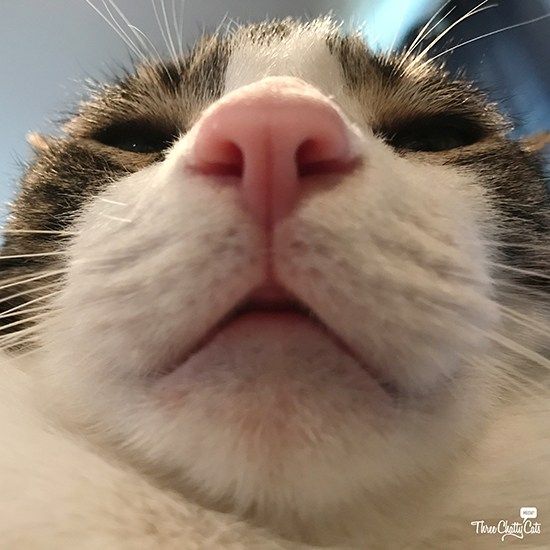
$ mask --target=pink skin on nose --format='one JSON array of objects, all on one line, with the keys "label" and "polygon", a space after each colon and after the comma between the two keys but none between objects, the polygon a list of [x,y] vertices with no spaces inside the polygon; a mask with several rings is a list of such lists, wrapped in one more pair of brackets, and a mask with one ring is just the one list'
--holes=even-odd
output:
[{"label": "pink skin on nose", "polygon": [[352,150],[349,127],[337,105],[311,85],[293,77],[269,77],[228,94],[207,109],[193,129],[194,139],[191,151],[190,164],[195,171],[214,177],[237,177],[245,205],[259,223],[268,228],[289,213],[298,201],[303,178],[316,174],[343,173],[350,171],[358,161]]}]

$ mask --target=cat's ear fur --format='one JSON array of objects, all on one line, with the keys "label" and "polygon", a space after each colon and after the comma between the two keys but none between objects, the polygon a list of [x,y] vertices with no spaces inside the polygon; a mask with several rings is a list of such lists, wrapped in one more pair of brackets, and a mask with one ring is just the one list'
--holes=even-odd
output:
[{"label": "cat's ear fur", "polygon": [[29,144],[32,148],[35,153],[43,153],[49,150],[51,144],[54,140],[53,138],[37,132],[31,132],[27,134],[26,139]]},{"label": "cat's ear fur", "polygon": [[524,137],[520,142],[523,148],[531,152],[539,152],[550,146],[550,131],[546,131],[534,134]]}]

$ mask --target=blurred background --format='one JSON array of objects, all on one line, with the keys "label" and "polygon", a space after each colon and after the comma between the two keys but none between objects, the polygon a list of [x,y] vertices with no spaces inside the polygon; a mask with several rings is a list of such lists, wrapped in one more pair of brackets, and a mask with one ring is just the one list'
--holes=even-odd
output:
[{"label": "blurred background", "polygon": [[[129,48],[113,28],[131,34],[123,18],[146,35],[160,52],[166,52],[166,41],[161,26],[177,21],[178,31],[172,25],[172,37],[181,36],[183,43],[189,45],[205,30],[215,30],[221,23],[253,21],[266,18],[291,16],[308,18],[331,11],[348,26],[360,26],[365,36],[376,49],[385,50],[410,46],[416,40],[418,53],[429,47],[427,54],[445,59],[451,71],[462,70],[501,103],[504,109],[515,121],[514,137],[550,129],[550,16],[550,0],[340,0],[336,2],[328,0],[116,0],[116,4],[107,0],[0,0],[0,192],[0,204],[4,205],[11,197],[23,161],[30,155],[24,136],[30,131],[55,132],[54,120],[76,104],[81,97],[83,79],[90,77],[101,79],[129,60]],[[426,35],[419,43],[416,39],[422,28]],[[1,206],[0,217],[6,212]]]}]

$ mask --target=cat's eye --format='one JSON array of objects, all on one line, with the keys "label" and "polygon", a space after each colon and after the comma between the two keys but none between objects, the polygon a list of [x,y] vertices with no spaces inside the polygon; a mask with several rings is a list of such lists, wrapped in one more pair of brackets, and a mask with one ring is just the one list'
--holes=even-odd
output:
[{"label": "cat's eye", "polygon": [[438,115],[409,121],[396,125],[391,128],[380,132],[386,141],[395,148],[399,150],[422,152],[441,152],[473,144],[480,140],[485,134],[483,128],[471,121],[460,116],[452,115]]},{"label": "cat's eye", "polygon": [[161,152],[168,148],[177,139],[178,131],[174,128],[166,127],[142,120],[128,120],[130,121],[117,122],[103,128],[94,133],[92,138],[105,145],[126,151],[137,153],[156,153]]}]

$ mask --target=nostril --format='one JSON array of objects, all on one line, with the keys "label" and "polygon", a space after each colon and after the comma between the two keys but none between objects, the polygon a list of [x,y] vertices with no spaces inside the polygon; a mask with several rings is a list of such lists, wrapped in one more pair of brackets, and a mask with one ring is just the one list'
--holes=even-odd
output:
[{"label": "nostril", "polygon": [[351,172],[357,167],[358,161],[355,159],[350,160],[336,156],[327,155],[324,151],[324,144],[317,140],[313,139],[308,139],[301,144],[296,151],[295,160],[299,177],[334,174],[345,174]]},{"label": "nostril", "polygon": [[309,192],[310,184],[323,183],[329,178],[332,185],[342,181],[363,162],[359,152],[360,136],[335,103],[315,88],[305,83],[289,85],[285,77],[278,80],[268,80],[256,82],[229,93],[206,109],[187,136],[183,165],[192,172],[205,176],[203,180],[234,186],[236,195],[255,223],[269,230],[277,223],[288,216],[300,202],[302,192]]},{"label": "nostril", "polygon": [[233,176],[242,178],[244,170],[244,156],[241,148],[231,141],[221,141],[213,145],[207,158],[203,158],[194,169],[205,175],[218,176]]}]

